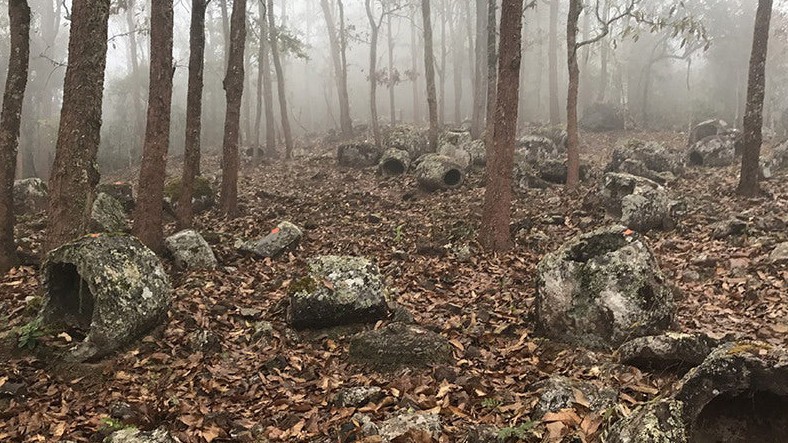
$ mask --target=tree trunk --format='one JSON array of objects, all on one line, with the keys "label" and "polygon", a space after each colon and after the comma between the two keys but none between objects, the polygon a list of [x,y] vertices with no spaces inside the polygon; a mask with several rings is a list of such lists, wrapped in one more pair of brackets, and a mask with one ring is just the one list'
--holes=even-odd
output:
[{"label": "tree trunk", "polygon": [[285,140],[285,157],[288,161],[292,158],[293,142],[289,119],[283,69],[280,57],[278,43],[278,33],[273,12],[273,0],[268,0],[268,20],[271,52],[277,79],[277,88],[280,107],[280,117]]},{"label": "tree trunk", "polygon": [[97,151],[100,143],[101,117],[107,46],[108,23],[110,0],[73,0],[71,11],[71,27],[69,40],[68,61],[64,82],[63,99],[55,157],[49,184],[49,220],[45,251],[53,249],[85,233],[88,228],[88,221],[93,201],[95,187],[99,181],[99,174],[96,168]]},{"label": "tree trunk", "polygon": [[473,138],[477,139],[481,137],[482,130],[485,113],[487,85],[486,84],[486,62],[487,58],[485,56],[487,48],[487,9],[485,0],[476,0],[476,31],[475,54],[475,66],[473,108],[472,112],[471,133]]},{"label": "tree trunk", "polygon": [[[607,89],[609,80],[608,68],[609,50],[609,46],[606,42],[602,42],[600,48],[600,75],[598,88],[597,92],[596,101],[601,103],[605,102]],[[604,7],[602,17],[605,22],[609,19],[610,11],[610,4],[609,0],[605,0]]]},{"label": "tree trunk", "polygon": [[134,111],[134,140],[130,143],[135,143],[139,146],[138,140],[140,140],[144,131],[144,115],[142,99],[140,95],[141,83],[139,68],[138,50],[136,34],[136,26],[134,14],[136,0],[128,0],[126,8],[126,22],[129,35],[129,59],[131,67],[132,82],[130,94]]},{"label": "tree trunk", "polygon": [[412,70],[413,78],[412,76],[413,116],[413,123],[420,123],[421,119],[420,110],[420,97],[418,85],[418,50],[416,34],[416,27],[415,22],[416,18],[414,16],[411,28],[411,56]]},{"label": "tree trunk", "polygon": [[150,21],[151,25],[150,38],[150,82],[145,140],[139,178],[138,199],[135,210],[133,232],[141,242],[156,252],[162,252],[164,247],[163,238],[162,205],[170,127],[171,105],[173,82],[173,0],[157,0],[152,3]]},{"label": "tree trunk", "polygon": [[371,31],[369,69],[370,93],[370,104],[371,122],[373,131],[373,135],[376,145],[380,147],[382,143],[378,119],[377,110],[377,46],[379,30],[379,26],[376,22],[373,14],[371,0],[365,0],[365,8]]},{"label": "tree trunk", "polygon": [[441,35],[440,70],[439,74],[440,80],[438,106],[439,104],[439,124],[441,125],[445,124],[446,80],[447,75],[446,68],[447,49],[446,46],[446,0],[441,0]]},{"label": "tree trunk", "polygon": [[332,61],[334,68],[335,79],[338,95],[340,114],[340,126],[341,134],[346,137],[352,136],[352,121],[350,116],[349,101],[347,86],[346,70],[341,41],[344,41],[344,30],[343,19],[340,20],[339,36],[335,25],[328,0],[320,0],[321,7],[323,12],[327,27]]},{"label": "tree trunk", "polygon": [[222,176],[220,200],[221,211],[231,218],[237,217],[237,190],[239,159],[239,141],[240,115],[244,84],[244,53],[246,37],[246,0],[234,0],[231,16],[231,32],[229,56],[226,74],[223,84],[226,96],[226,112],[224,128],[222,166]]},{"label": "tree trunk", "polygon": [[192,0],[192,7],[190,29],[190,50],[187,95],[186,124],[183,173],[181,183],[181,194],[178,204],[179,227],[182,229],[191,227],[193,214],[192,201],[194,182],[199,170],[201,142],[202,95],[204,82],[205,23],[207,0]]},{"label": "tree trunk", "polygon": [[221,14],[223,41],[224,44],[223,49],[223,62],[221,68],[226,69],[227,68],[230,46],[230,39],[231,41],[230,32],[230,21],[229,21],[227,5],[228,0],[219,0]]},{"label": "tree trunk", "polygon": [[459,14],[455,17],[454,14],[449,15],[457,20],[449,20],[450,29],[450,33],[453,43],[452,56],[454,96],[454,119],[455,125],[460,126],[462,123],[461,104],[462,100],[462,69],[464,54],[463,41],[460,23]]},{"label": "tree trunk", "polygon": [[435,75],[433,45],[433,40],[430,11],[430,0],[422,0],[421,4],[423,22],[425,71],[427,90],[427,96],[429,115],[429,132],[428,137],[431,151],[437,150],[438,146],[438,114],[435,81]]},{"label": "tree trunk", "polygon": [[26,0],[9,0],[8,5],[10,44],[10,55],[0,118],[0,188],[0,248],[0,274],[4,274],[17,263],[16,248],[14,238],[14,225],[15,219],[13,201],[13,190],[22,110],[28,77],[30,20],[31,12]]},{"label": "tree trunk", "polygon": [[521,55],[521,37],[523,0],[502,0],[499,70],[496,105],[493,144],[488,150],[488,158],[486,174],[487,178],[479,237],[480,243],[488,250],[500,251],[508,249],[512,246],[509,227],[511,215],[512,181],[519,92],[519,78]]},{"label": "tree trunk", "polygon": [[549,19],[548,54],[549,76],[549,102],[550,116],[549,120],[551,125],[559,125],[561,121],[559,106],[558,87],[558,28],[559,0],[552,0],[550,4]]},{"label": "tree trunk", "polygon": [[396,125],[396,116],[395,93],[394,86],[395,88],[394,75],[394,42],[392,32],[392,16],[390,13],[387,18],[387,32],[388,54],[388,70],[389,82],[388,87],[389,91],[390,121],[392,125]]},{"label": "tree trunk", "polygon": [[570,0],[567,22],[567,56],[569,81],[567,99],[567,153],[568,157],[567,164],[567,187],[575,187],[579,182],[579,149],[578,116],[577,106],[580,72],[577,57],[577,43],[578,21],[582,6],[582,0]]},{"label": "tree trunk", "polygon": [[765,91],[765,71],[773,0],[759,0],[754,29],[754,36],[749,68],[747,99],[743,127],[743,152],[740,179],[737,192],[745,196],[755,196],[760,194],[759,181],[759,163],[762,140],[763,106]]},{"label": "tree trunk", "polygon": [[496,0],[489,0],[488,5],[488,26],[487,30],[488,34],[487,39],[488,48],[487,55],[487,104],[485,136],[485,145],[488,150],[492,147],[493,141],[494,128],[496,108],[497,80],[497,69],[496,64],[497,60],[496,47]]},{"label": "tree trunk", "polygon": [[269,52],[270,51],[269,33],[267,15],[267,7],[263,1],[260,1],[260,55],[259,68],[262,79],[262,89],[262,93],[264,101],[266,140],[265,152],[267,157],[272,158],[276,156],[276,130],[274,114],[273,90]]}]

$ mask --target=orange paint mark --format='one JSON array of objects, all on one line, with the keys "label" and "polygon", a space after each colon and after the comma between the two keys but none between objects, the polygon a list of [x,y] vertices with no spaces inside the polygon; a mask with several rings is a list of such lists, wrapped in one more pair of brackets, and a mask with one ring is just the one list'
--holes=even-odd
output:
[{"label": "orange paint mark", "polygon": [[276,234],[280,232],[280,228],[276,227],[275,228],[271,230],[271,234]]},{"label": "orange paint mark", "polygon": [[624,231],[624,235],[629,236],[635,233],[634,232],[634,231],[630,229],[627,229]]}]

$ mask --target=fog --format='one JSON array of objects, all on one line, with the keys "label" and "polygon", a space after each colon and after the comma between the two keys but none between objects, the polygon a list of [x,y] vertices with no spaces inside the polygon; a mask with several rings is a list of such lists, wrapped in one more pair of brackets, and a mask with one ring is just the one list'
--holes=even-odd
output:
[{"label": "fog", "polygon": [[[681,131],[694,122],[715,116],[740,127],[746,98],[747,70],[752,39],[752,26],[757,2],[745,0],[708,0],[685,2],[673,16],[702,27],[689,34],[672,27],[659,27],[629,19],[615,22],[609,36],[581,49],[580,111],[596,101],[610,102],[625,109],[630,126],[648,129]],[[149,5],[144,1],[114,0],[109,33],[100,162],[103,171],[139,162],[144,130],[145,102],[147,98]],[[282,54],[288,110],[294,134],[302,139],[339,128],[340,117],[326,21],[319,0],[275,0],[274,16],[288,38]],[[30,74],[24,109],[20,143],[21,175],[47,177],[54,153],[67,52],[70,1],[36,0],[30,2],[33,13]],[[427,112],[419,3],[405,0],[372,0],[373,13],[381,23],[377,54],[378,79],[377,108],[380,123],[425,121]],[[440,121],[447,126],[463,125],[472,117],[476,10],[472,1],[432,0],[432,14]],[[524,13],[519,126],[550,123],[549,53],[556,52],[558,86],[553,92],[563,121],[566,105],[566,2],[559,2],[554,48],[550,46],[550,2],[536,1]],[[210,153],[221,146],[225,104],[222,83],[225,67],[226,38],[220,0],[210,1],[207,16],[202,149]],[[370,123],[370,27],[363,0],[344,0],[350,111],[355,126]],[[788,104],[786,60],[788,23],[784,2],[776,2],[770,41],[765,109],[765,127],[782,132],[781,115]],[[175,158],[183,152],[191,2],[182,0],[175,3],[174,78],[170,156]],[[264,118],[259,136],[255,130],[256,103],[261,94],[257,85],[260,20],[258,2],[252,1],[247,14],[246,71],[241,122],[241,146],[261,145],[271,129],[281,138],[281,128],[265,128]],[[8,55],[8,18],[0,16],[0,84],[5,83]],[[638,6],[644,17],[664,17],[675,2],[644,0]],[[594,8],[586,8],[580,19],[580,36],[587,39],[598,31]],[[619,0],[602,0],[600,9],[614,11]],[[337,0],[328,1],[337,23]],[[278,122],[279,105],[272,104]]]}]

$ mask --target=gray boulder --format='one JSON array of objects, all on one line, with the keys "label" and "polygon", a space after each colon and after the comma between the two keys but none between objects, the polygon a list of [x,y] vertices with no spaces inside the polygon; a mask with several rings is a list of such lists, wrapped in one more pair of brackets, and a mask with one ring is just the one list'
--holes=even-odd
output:
[{"label": "gray boulder", "polygon": [[684,167],[682,159],[677,155],[667,149],[663,144],[655,142],[646,142],[635,139],[630,139],[614,149],[611,160],[605,168],[605,172],[624,172],[648,178],[658,182],[662,181],[667,173],[677,176],[682,174]]},{"label": "gray boulder", "polygon": [[769,257],[769,261],[774,264],[783,263],[788,263],[788,242],[783,242],[778,244],[777,244],[770,254]]},{"label": "gray boulder", "polygon": [[337,163],[341,166],[360,168],[376,166],[381,158],[382,152],[374,143],[351,143],[340,145],[337,149]]},{"label": "gray boulder", "polygon": [[723,239],[732,236],[737,236],[746,233],[748,226],[747,222],[736,218],[731,218],[717,222],[712,225],[712,238],[717,239]]},{"label": "gray boulder", "polygon": [[46,183],[42,180],[38,178],[26,178],[28,179],[17,180],[14,182],[13,189],[14,210],[16,214],[29,214],[39,212],[47,209],[48,205],[48,188]]},{"label": "gray boulder", "polygon": [[515,156],[518,160],[533,163],[541,162],[550,157],[556,157],[559,153],[556,145],[553,140],[545,136],[535,135],[527,135],[517,139],[515,146]]},{"label": "gray boulder", "polygon": [[452,144],[456,146],[462,146],[472,141],[472,137],[470,131],[459,129],[449,130],[441,133],[440,136],[439,143],[448,143]]},{"label": "gray boulder", "polygon": [[611,216],[619,218],[621,223],[632,229],[643,232],[653,229],[670,229],[676,224],[672,212],[674,203],[668,190],[657,183],[646,178],[623,173],[606,173],[603,179],[600,195],[607,211]]},{"label": "gray boulder", "polygon": [[731,135],[716,135],[704,138],[691,145],[687,154],[687,164],[694,166],[717,167],[725,167],[734,163],[736,159],[736,137]]},{"label": "gray boulder", "polygon": [[56,327],[65,327],[84,332],[85,338],[71,351],[74,359],[83,360],[103,357],[146,333],[165,319],[170,302],[171,287],[165,271],[155,254],[134,237],[120,234],[91,234],[49,252],[42,266],[44,298],[41,314],[42,324]]},{"label": "gray boulder", "polygon": [[606,103],[594,103],[585,109],[578,125],[583,129],[594,132],[600,132],[620,130],[625,129],[625,114],[623,110],[614,104]]},{"label": "gray boulder", "polygon": [[[557,375],[536,383],[529,390],[540,392],[539,399],[532,413],[532,417],[539,419],[549,412],[556,412],[562,409],[571,408],[580,401],[588,403],[581,405],[593,411],[603,410],[615,404],[618,396],[615,390],[607,388],[600,388],[589,382],[580,381],[568,377]],[[578,398],[578,391],[583,397]]]},{"label": "gray boulder", "polygon": [[133,188],[131,184],[126,182],[122,182],[117,182],[99,184],[96,188],[96,193],[105,193],[120,202],[124,210],[127,214],[132,212],[135,206],[135,200],[133,194]]},{"label": "gray boulder", "polygon": [[630,338],[661,333],[671,325],[674,312],[672,293],[660,271],[653,253],[639,234],[619,225],[615,225],[575,237],[558,250],[546,255],[538,265],[536,308],[537,329],[548,338],[582,346],[605,349],[617,347]]},{"label": "gray boulder", "polygon": [[726,121],[715,119],[711,119],[699,123],[692,128],[689,135],[688,146],[692,146],[699,141],[705,138],[713,136],[722,135],[729,131],[729,127]]},{"label": "gray boulder", "polygon": [[353,337],[350,344],[350,357],[354,362],[370,366],[379,370],[394,370],[404,367],[422,367],[434,364],[449,364],[453,358],[450,344],[446,338],[441,335],[414,325],[399,323],[392,323],[378,330],[363,332]]},{"label": "gray boulder", "polygon": [[189,229],[175,233],[165,239],[165,246],[174,259],[176,266],[183,269],[193,270],[204,269],[215,269],[217,265],[217,261],[211,248],[202,236],[195,230]]},{"label": "gray boulder", "polygon": [[[216,201],[216,193],[210,179],[204,176],[195,177],[192,199],[192,209],[194,214],[202,213],[211,209],[214,205]],[[166,182],[164,190],[164,201],[165,207],[172,216],[177,213],[179,201],[181,197],[182,179],[179,177]]]},{"label": "gray boulder", "polygon": [[296,329],[328,327],[357,323],[371,323],[384,318],[390,313],[387,302],[388,290],[376,265],[367,259],[359,257],[326,255],[309,260],[307,276],[293,282],[289,288],[289,300],[288,321]]},{"label": "gray boulder", "polygon": [[486,166],[486,148],[482,139],[470,141],[461,145],[466,151],[470,153],[472,160],[474,166]]},{"label": "gray boulder", "polygon": [[548,126],[546,127],[537,128],[531,131],[532,136],[533,135],[546,137],[553,141],[559,153],[565,153],[568,136],[568,134],[564,128],[560,126]]},{"label": "gray boulder", "polygon": [[774,171],[788,168],[788,141],[786,141],[773,148],[770,157],[770,165]]},{"label": "gray boulder", "polygon": [[404,174],[407,172],[410,166],[411,160],[410,154],[404,150],[394,148],[390,148],[383,153],[378,166],[380,173],[385,176],[396,176]]},{"label": "gray boulder", "polygon": [[689,371],[682,379],[672,396],[647,403],[606,430],[603,440],[612,443],[655,443],[723,442],[782,442],[788,430],[788,365],[788,352],[783,348],[759,342],[745,342],[729,343],[719,346],[698,366]]},{"label": "gray boulder", "polygon": [[440,144],[437,154],[448,157],[456,164],[465,170],[467,170],[473,163],[473,159],[471,153],[466,150],[463,146],[460,146],[450,143],[445,142]]},{"label": "gray boulder", "polygon": [[133,427],[128,428],[116,431],[111,434],[102,441],[105,443],[180,443],[180,440],[173,436],[164,428],[159,428],[152,431],[142,431]]},{"label": "gray boulder", "polygon": [[462,185],[465,176],[463,167],[455,162],[452,158],[438,154],[426,154],[418,159],[418,164],[415,170],[415,175],[420,186],[427,191],[434,191],[442,189],[454,189]]},{"label": "gray boulder", "polygon": [[287,221],[282,221],[264,237],[258,240],[253,240],[242,243],[239,249],[243,252],[252,254],[261,257],[274,257],[280,254],[286,249],[295,245],[299,242],[303,235],[302,230],[294,224]]},{"label": "gray boulder", "polygon": [[[426,153],[430,150],[425,132],[421,129],[416,127],[402,125],[389,128],[383,132],[383,145],[387,148],[393,148],[407,151],[411,156],[411,158],[416,158]],[[433,150],[438,147],[432,147]]]},{"label": "gray boulder", "polygon": [[662,335],[639,337],[625,343],[618,349],[619,361],[623,364],[634,366],[646,370],[687,370],[702,363],[712,350],[719,343],[704,334],[689,334],[668,332]]},{"label": "gray boulder", "polygon": [[406,412],[395,416],[381,423],[378,427],[378,433],[383,443],[398,441],[429,441],[425,438],[430,438],[437,442],[442,430],[440,416],[437,414],[428,413]]},{"label": "gray boulder", "polygon": [[92,206],[90,224],[92,232],[125,232],[129,231],[129,225],[126,218],[126,214],[121,203],[106,193],[98,193],[95,198]]},{"label": "gray boulder", "polygon": [[381,388],[374,386],[356,386],[354,387],[346,388],[339,391],[335,397],[333,403],[338,406],[343,407],[361,407],[371,402],[375,402],[383,398],[385,395]]}]

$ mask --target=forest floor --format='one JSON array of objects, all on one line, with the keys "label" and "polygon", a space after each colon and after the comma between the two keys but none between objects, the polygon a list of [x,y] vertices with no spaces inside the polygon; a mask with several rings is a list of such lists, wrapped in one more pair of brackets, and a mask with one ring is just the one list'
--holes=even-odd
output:
[{"label": "forest floor", "polygon": [[[575,437],[594,442],[600,427],[644,402],[668,391],[681,374],[644,371],[618,364],[614,354],[570,347],[539,338],[532,329],[536,266],[542,256],[575,235],[612,222],[601,208],[583,206],[584,198],[597,189],[593,179],[572,192],[561,187],[517,191],[514,212],[516,247],[505,254],[485,253],[475,241],[483,196],[482,171],[472,172],[460,190],[428,194],[418,190],[413,177],[382,178],[373,171],[334,167],[333,152],[326,147],[293,163],[280,162],[243,169],[240,184],[241,216],[228,222],[212,212],[199,216],[196,228],[219,239],[213,246],[221,267],[211,272],[178,272],[167,263],[175,294],[168,322],[135,345],[95,364],[70,364],[54,361],[44,351],[17,349],[12,332],[32,319],[40,302],[40,282],[36,267],[20,267],[0,279],[0,355],[0,385],[9,381],[22,385],[16,395],[0,392],[0,441],[99,441],[113,427],[132,425],[148,430],[163,425],[184,442],[254,441],[252,434],[275,441],[337,441],[337,432],[357,410],[332,405],[332,399],[342,387],[372,385],[382,388],[385,398],[360,409],[379,421],[399,410],[433,411],[442,415],[442,442],[461,441],[473,425],[483,424],[523,431],[526,442]],[[766,257],[774,244],[788,240],[788,177],[784,172],[763,184],[767,197],[749,199],[735,196],[736,167],[717,169],[691,168],[670,187],[687,202],[689,212],[675,230],[646,234],[666,276],[680,289],[676,330],[759,339],[784,346],[788,340],[788,267],[769,264]],[[347,359],[349,336],[341,332],[295,333],[284,320],[287,285],[304,274],[306,259],[323,253],[369,256],[377,263],[400,303],[412,313],[417,323],[450,339],[458,363],[454,366],[378,373],[351,364]],[[618,391],[618,404],[604,415],[578,407],[573,418],[531,423],[529,416],[539,396],[532,384],[557,373]],[[306,228],[299,247],[277,258],[264,260],[238,255],[235,240],[262,237],[282,219]],[[684,135],[669,133],[612,133],[584,136],[586,158],[600,171],[617,140],[634,137],[663,142],[678,150],[684,148]],[[710,224],[737,214],[751,222],[748,235],[712,240]],[[190,343],[196,330],[209,330],[219,338],[220,350],[211,354],[195,351]],[[43,222],[35,217],[21,220],[18,235],[34,246],[42,234]],[[109,418],[112,405],[120,400],[132,406],[134,418],[123,424]],[[35,337],[42,343],[66,345],[67,336]],[[262,320],[274,325],[269,337],[254,333]],[[208,158],[203,169],[215,173],[216,158]]]}]

